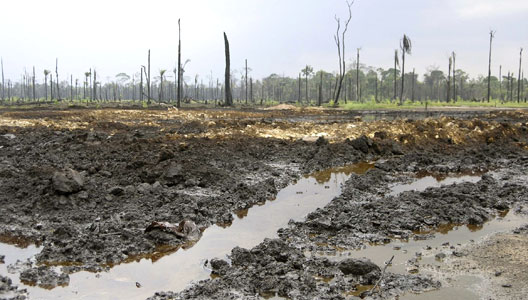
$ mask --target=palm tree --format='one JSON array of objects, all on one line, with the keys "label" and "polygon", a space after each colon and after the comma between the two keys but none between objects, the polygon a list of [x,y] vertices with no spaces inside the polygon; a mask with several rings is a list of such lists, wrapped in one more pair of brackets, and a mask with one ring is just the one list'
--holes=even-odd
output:
[{"label": "palm tree", "polygon": [[91,71],[87,72],[84,73],[85,77],[85,80],[83,90],[83,98],[86,99],[86,89],[88,85],[88,79],[91,75]]},{"label": "palm tree", "polygon": [[405,66],[405,55],[406,53],[410,55],[411,54],[412,44],[410,39],[404,34],[400,44],[400,48],[402,52],[402,80],[401,84],[400,101],[400,105],[403,105],[403,94],[404,90]]},{"label": "palm tree", "polygon": [[161,100],[163,95],[163,85],[164,75],[166,71],[165,69],[161,69],[160,71],[159,69],[160,77],[160,86],[159,101],[161,104]]},{"label": "palm tree", "polygon": [[47,85],[47,76],[52,72],[49,70],[44,70],[45,80],[45,93],[46,101],[48,100]]},{"label": "palm tree", "polygon": [[308,78],[312,73],[313,75],[313,67],[312,67],[308,65],[307,64],[305,68],[301,70],[302,74],[305,76],[306,90],[306,100],[309,105],[308,90]]}]

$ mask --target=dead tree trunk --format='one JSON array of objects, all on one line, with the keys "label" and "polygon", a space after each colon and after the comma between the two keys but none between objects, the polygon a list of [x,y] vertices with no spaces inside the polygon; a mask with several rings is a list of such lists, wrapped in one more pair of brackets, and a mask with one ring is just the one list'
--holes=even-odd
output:
[{"label": "dead tree trunk", "polygon": [[522,56],[523,48],[520,48],[520,53],[519,66],[518,81],[517,98],[519,104],[521,101],[521,85],[522,61]]},{"label": "dead tree trunk", "polygon": [[70,78],[70,101],[73,102],[73,76],[71,73]]},{"label": "dead tree trunk", "polygon": [[247,106],[248,102],[248,74],[247,59],[245,59],[245,103]]},{"label": "dead tree trunk", "polygon": [[33,65],[33,69],[32,84],[32,88],[33,100],[35,103],[36,99],[36,95],[35,78],[35,68]]},{"label": "dead tree trunk", "polygon": [[178,19],[178,64],[177,87],[177,108],[180,108],[181,102],[181,71],[182,73],[181,66],[181,32],[180,19]]},{"label": "dead tree trunk", "polygon": [[452,71],[453,83],[453,98],[455,103],[457,102],[457,98],[456,81],[456,54],[453,50],[452,55],[452,59],[453,67]]},{"label": "dead tree trunk", "polygon": [[232,101],[231,85],[230,78],[230,61],[229,42],[226,33],[224,32],[225,53],[226,64],[225,73],[225,104],[226,106],[230,106],[233,104]]},{"label": "dead tree trunk", "polygon": [[347,31],[349,23],[352,17],[351,11],[351,7],[354,1],[350,2],[347,0],[346,4],[347,3],[349,15],[347,21],[345,22],[345,26],[341,34],[342,34],[341,39],[339,35],[340,33],[340,20],[336,15],[335,19],[337,23],[337,30],[334,38],[338,51],[339,73],[338,77],[336,79],[336,83],[333,94],[334,100],[334,106],[338,106],[339,102],[339,98],[341,91],[342,85],[346,71],[345,58],[345,35]]},{"label": "dead tree trunk", "polygon": [[4,58],[0,59],[1,66],[2,78],[2,101],[6,100],[5,99],[5,91],[4,74],[3,63],[3,59]]},{"label": "dead tree trunk", "polygon": [[97,84],[96,71],[94,68],[93,83],[93,90],[92,99],[93,101],[97,100]]},{"label": "dead tree trunk", "polygon": [[321,70],[320,75],[319,91],[317,92],[319,92],[318,99],[318,106],[321,106],[322,104],[322,100],[323,94],[322,90],[323,78],[323,73]]},{"label": "dead tree trunk", "polygon": [[57,99],[60,100],[61,100],[60,93],[59,81],[58,72],[58,58],[56,58],[56,89]]},{"label": "dead tree trunk", "polygon": [[250,99],[251,103],[254,103],[253,94],[253,81],[251,77],[250,80]]},{"label": "dead tree trunk", "polygon": [[451,75],[452,59],[450,56],[449,59],[448,75],[447,82],[447,89],[446,102],[449,103],[450,101],[450,91]]},{"label": "dead tree trunk", "polygon": [[503,102],[502,87],[502,65],[500,65],[499,70],[499,98],[502,104],[504,101]]},{"label": "dead tree trunk", "polygon": [[396,48],[395,52],[394,61],[394,85],[393,100],[395,100],[397,96],[397,65],[399,64],[398,57],[398,51]]},{"label": "dead tree trunk", "polygon": [[147,96],[148,98],[147,101],[149,105],[151,102],[151,76],[150,59],[150,48],[148,51],[148,74],[146,79],[147,81],[147,91],[148,95]]},{"label": "dead tree trunk", "polygon": [[491,94],[491,88],[490,84],[491,74],[491,62],[492,46],[492,42],[495,32],[492,30],[490,30],[490,37],[489,56],[488,74],[487,91],[487,99],[488,103],[490,102]]},{"label": "dead tree trunk", "polygon": [[298,80],[298,103],[301,104],[302,104],[302,100],[301,87],[301,73],[299,73]]},{"label": "dead tree trunk", "polygon": [[361,102],[359,90],[360,90],[359,70],[359,66],[360,52],[359,54],[360,48],[358,48],[357,51],[356,72],[356,98],[357,102]]},{"label": "dead tree trunk", "polygon": [[411,97],[411,100],[414,104],[415,98],[415,68],[413,68],[412,79]]},{"label": "dead tree trunk", "polygon": [[143,99],[143,93],[144,95],[143,86],[143,70],[141,67],[140,74],[140,100],[142,103]]}]

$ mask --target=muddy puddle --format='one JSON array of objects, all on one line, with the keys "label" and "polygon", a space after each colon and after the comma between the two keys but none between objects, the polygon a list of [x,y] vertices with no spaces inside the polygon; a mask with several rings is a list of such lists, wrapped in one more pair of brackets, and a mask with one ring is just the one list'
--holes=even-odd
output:
[{"label": "muddy puddle", "polygon": [[458,174],[460,175],[447,176],[443,176],[431,175],[421,176],[416,180],[408,184],[398,184],[391,187],[391,191],[389,195],[395,196],[403,192],[408,191],[423,191],[430,187],[440,187],[445,185],[449,185],[466,182],[470,182],[475,183],[481,180],[481,174],[476,174],[466,175]]},{"label": "muddy puddle", "polygon": [[[436,278],[442,280],[446,279],[437,270],[446,260],[453,256],[460,247],[469,243],[474,243],[494,233],[509,231],[525,223],[527,219],[506,211],[494,219],[478,227],[473,226],[455,225],[447,226],[436,232],[434,238],[424,240],[420,239],[420,234],[416,235],[418,239],[404,240],[393,240],[389,243],[380,245],[370,245],[358,250],[337,251],[333,253],[317,253],[305,252],[307,256],[325,257],[333,261],[338,261],[348,258],[360,258],[365,257],[382,267],[394,254],[393,263],[387,268],[388,272],[403,274],[429,274]],[[418,294],[407,294],[398,299],[480,299],[475,290],[482,279],[476,276],[460,275],[450,279],[448,285],[443,281],[443,287],[439,290]],[[443,253],[446,258],[441,258]]]},{"label": "muddy puddle", "polygon": [[[210,277],[210,271],[206,265],[206,259],[217,257],[224,258],[236,246],[251,248],[267,238],[277,237],[277,230],[287,226],[290,219],[298,221],[314,210],[324,206],[341,193],[341,187],[352,173],[362,174],[375,165],[368,163],[360,163],[354,165],[314,173],[279,191],[275,200],[235,213],[233,222],[228,226],[215,225],[206,229],[199,241],[192,245],[188,245],[169,255],[157,253],[148,258],[143,258],[136,261],[115,266],[108,272],[97,273],[81,272],[70,275],[70,284],[65,287],[59,287],[49,290],[22,285],[18,288],[27,288],[32,299],[69,299],[73,297],[79,299],[143,299],[153,295],[157,291],[169,290],[176,291],[181,290],[190,284]],[[19,259],[24,260],[39,252],[37,248],[31,246],[24,250],[0,243],[0,254],[5,254],[8,261]],[[18,274],[11,276],[18,284]],[[1,267],[4,268],[9,264],[7,260]]]}]

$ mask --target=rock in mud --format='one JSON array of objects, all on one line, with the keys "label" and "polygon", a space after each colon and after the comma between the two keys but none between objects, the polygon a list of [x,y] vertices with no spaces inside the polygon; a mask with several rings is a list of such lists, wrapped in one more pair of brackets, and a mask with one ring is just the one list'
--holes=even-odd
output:
[{"label": "rock in mud", "polygon": [[38,266],[40,267],[30,268],[24,271],[20,275],[20,280],[26,283],[31,284],[50,289],[59,286],[67,286],[70,280],[69,275],[64,273],[58,274],[55,270],[50,267],[46,266]]},{"label": "rock in mud", "polygon": [[108,193],[113,195],[118,196],[123,194],[125,190],[123,187],[119,186],[113,186],[115,187],[111,187],[108,191]]},{"label": "rock in mud", "polygon": [[0,299],[5,300],[23,300],[27,299],[27,292],[24,288],[23,290],[19,290],[17,286],[13,286],[10,278],[0,275]]},{"label": "rock in mud", "polygon": [[198,240],[201,233],[199,229],[193,221],[185,220],[176,225],[166,222],[152,222],[145,230],[145,232],[149,238],[153,240],[158,244],[164,244],[169,243],[175,240]]},{"label": "rock in mud", "polygon": [[226,261],[222,259],[218,259],[214,258],[215,259],[211,259],[210,264],[212,269],[212,273],[214,274],[221,275],[225,275],[227,272],[228,267],[229,269],[229,263]]},{"label": "rock in mud", "polygon": [[346,275],[362,276],[371,273],[378,273],[378,278],[381,271],[381,269],[375,264],[366,258],[362,259],[356,259],[351,258],[343,260],[339,263],[338,268]]},{"label": "rock in mud", "polygon": [[83,188],[84,182],[83,176],[78,172],[69,168],[67,171],[61,172],[58,171],[53,174],[52,181],[52,187],[56,193],[66,195],[78,192]]},{"label": "rock in mud", "polygon": [[349,141],[349,144],[355,148],[355,149],[360,151],[366,154],[369,150],[369,148],[372,144],[372,142],[369,138],[364,135],[362,135],[362,136],[356,139]]}]

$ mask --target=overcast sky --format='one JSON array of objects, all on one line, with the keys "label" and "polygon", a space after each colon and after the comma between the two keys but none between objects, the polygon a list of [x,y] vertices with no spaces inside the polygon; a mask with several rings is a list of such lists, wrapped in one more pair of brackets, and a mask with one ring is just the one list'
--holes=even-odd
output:
[{"label": "overcast sky", "polygon": [[[103,80],[112,80],[117,73],[124,72],[130,75],[139,72],[140,65],[146,65],[147,51],[151,49],[152,71],[156,73],[161,69],[173,70],[177,60],[177,19],[182,18],[182,58],[191,60],[186,69],[186,76],[193,77],[196,73],[207,83],[211,71],[214,78],[222,78],[224,70],[223,31],[227,33],[231,46],[232,69],[242,71],[246,57],[253,77],[260,78],[273,73],[296,76],[306,64],[329,71],[338,70],[336,50],[333,37],[336,27],[334,14],[346,19],[347,13],[345,0],[167,0],[89,0],[3,0],[1,6],[2,14],[0,18],[0,55],[3,59],[6,77],[17,80],[26,67],[28,73],[34,65],[38,73],[37,80],[42,81],[42,69],[55,69],[55,57],[59,58],[59,75],[64,79],[71,74],[80,79],[89,68],[96,68]],[[392,66],[394,49],[398,48],[401,37],[405,33],[412,39],[413,47],[412,56],[407,57],[406,70],[414,68],[422,75],[430,65],[435,65],[446,72],[449,53],[457,51],[457,68],[462,68],[474,76],[487,73],[487,60],[490,28],[496,31],[493,50],[493,73],[498,74],[499,64],[503,65],[503,70],[518,73],[519,47],[528,48],[528,0],[356,0],[352,8],[353,14],[346,40],[348,64],[354,59],[356,48],[361,48],[361,62],[367,65],[388,68]],[[528,62],[528,54],[523,61]]]}]

